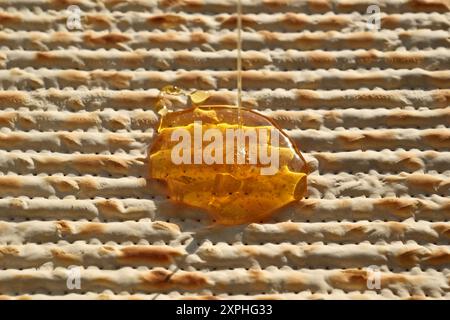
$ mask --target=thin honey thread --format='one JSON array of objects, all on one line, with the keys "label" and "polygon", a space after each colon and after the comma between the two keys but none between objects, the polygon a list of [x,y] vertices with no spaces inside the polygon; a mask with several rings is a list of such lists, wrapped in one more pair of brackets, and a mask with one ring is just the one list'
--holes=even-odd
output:
[{"label": "thin honey thread", "polygon": [[242,106],[242,43],[241,39],[242,35],[241,36],[242,22],[242,5],[241,0],[237,0],[237,92],[238,126],[242,126],[241,108]]}]

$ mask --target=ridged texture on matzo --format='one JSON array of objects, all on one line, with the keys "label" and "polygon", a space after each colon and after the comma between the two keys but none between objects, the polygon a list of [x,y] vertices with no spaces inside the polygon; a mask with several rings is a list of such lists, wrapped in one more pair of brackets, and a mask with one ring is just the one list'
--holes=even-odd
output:
[{"label": "ridged texture on matzo", "polygon": [[[233,227],[214,228],[207,214],[175,204],[162,195],[157,184],[147,180],[147,147],[152,143],[159,119],[155,106],[161,86],[172,84],[185,88],[211,90],[210,104],[234,104],[236,99],[236,5],[234,0],[93,1],[0,0],[0,297],[7,299],[43,299],[50,298],[103,299],[258,298],[289,299],[403,299],[450,298],[450,0],[243,0],[243,63],[244,105],[272,117],[297,143],[311,167],[307,198],[290,206],[268,221]],[[381,30],[367,31],[367,6],[377,3],[381,10]],[[68,4],[80,7],[83,30],[67,31]],[[66,283],[69,266],[81,266],[81,289],[68,290]],[[369,266],[380,267],[381,288],[368,289]],[[185,99],[171,96],[171,109],[184,107]]]}]

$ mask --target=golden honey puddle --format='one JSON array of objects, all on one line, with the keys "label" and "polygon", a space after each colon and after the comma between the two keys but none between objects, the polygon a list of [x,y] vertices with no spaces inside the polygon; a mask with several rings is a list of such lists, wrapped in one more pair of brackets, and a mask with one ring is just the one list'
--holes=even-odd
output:
[{"label": "golden honey puddle", "polygon": [[[255,222],[269,218],[278,209],[292,202],[302,199],[306,192],[307,165],[303,157],[288,136],[268,118],[256,112],[241,108],[239,122],[237,108],[232,106],[198,106],[209,97],[209,93],[202,91],[195,91],[189,95],[194,107],[185,110],[173,112],[163,112],[157,136],[149,152],[150,177],[166,184],[170,198],[175,201],[206,210],[218,224],[231,225]],[[251,139],[239,141],[237,136],[226,136],[230,132],[240,131],[245,137],[253,134],[258,139],[256,145],[250,143]],[[169,86],[162,91],[171,94],[183,94],[182,90]],[[270,170],[268,159],[275,160],[277,170]],[[174,133],[181,133],[186,136],[183,140]],[[206,137],[211,132],[215,132],[214,140],[211,135]],[[182,141],[184,148],[180,147]]]}]

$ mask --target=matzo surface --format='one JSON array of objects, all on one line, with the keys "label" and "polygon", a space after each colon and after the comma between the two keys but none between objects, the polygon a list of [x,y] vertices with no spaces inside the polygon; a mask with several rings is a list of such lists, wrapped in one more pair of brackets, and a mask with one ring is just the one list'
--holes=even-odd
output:
[{"label": "matzo surface", "polygon": [[[235,2],[230,0],[102,1],[68,0],[0,0],[0,297],[7,299],[45,299],[49,298],[104,299],[262,298],[281,299],[450,299],[450,0],[248,0],[243,2],[244,105],[260,111],[276,120],[297,143],[312,169],[307,198],[283,210],[269,221],[234,227],[215,228],[205,213],[175,205],[162,195],[155,184],[147,180],[147,149],[154,137],[159,117],[154,106],[161,86],[172,84],[185,88],[212,90],[211,103],[235,103],[236,29]],[[381,10],[381,30],[367,32],[366,11],[370,4],[378,4]],[[66,30],[70,4],[80,7],[83,30]],[[67,286],[69,266],[81,266],[81,288],[70,290]],[[381,288],[368,289],[367,283],[372,265],[380,269]],[[174,96],[172,109],[185,107],[182,99]]]}]

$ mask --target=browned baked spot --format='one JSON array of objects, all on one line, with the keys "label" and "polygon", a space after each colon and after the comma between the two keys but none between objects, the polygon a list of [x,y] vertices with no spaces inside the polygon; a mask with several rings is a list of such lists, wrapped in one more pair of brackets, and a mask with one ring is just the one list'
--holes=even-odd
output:
[{"label": "browned baked spot", "polygon": [[407,229],[407,228],[403,223],[394,221],[388,221],[387,223],[389,227],[390,231],[392,235],[397,237],[402,238],[404,237],[404,234]]},{"label": "browned baked spot", "polygon": [[346,235],[353,237],[360,238],[360,237],[365,235],[367,227],[363,225],[353,224],[347,224],[349,225],[344,225],[344,227],[346,230]]},{"label": "browned baked spot", "polygon": [[180,274],[176,272],[175,273],[170,279],[173,283],[174,288],[175,287],[180,287],[186,289],[193,290],[198,289],[204,287],[208,284],[208,280],[206,276],[199,272],[187,272]]},{"label": "browned baked spot", "polygon": [[106,28],[111,27],[112,24],[110,19],[107,15],[96,13],[88,13],[84,16],[86,25],[91,26],[103,28]]},{"label": "browned baked spot", "polygon": [[376,50],[371,49],[366,51],[356,53],[356,59],[359,64],[372,64],[376,62],[378,58],[378,55]]},{"label": "browned baked spot", "polygon": [[263,0],[262,3],[267,6],[272,8],[277,9],[281,7],[289,5],[291,0]]},{"label": "browned baked spot", "polygon": [[305,127],[319,129],[321,124],[322,124],[322,119],[320,115],[311,113],[312,114],[303,114],[301,118],[302,126],[307,126]]},{"label": "browned baked spot", "polygon": [[129,167],[131,163],[131,161],[130,160],[114,158],[104,158],[104,163],[108,169],[114,172],[121,173],[127,173]]},{"label": "browned baked spot", "polygon": [[365,135],[365,140],[364,142],[369,146],[374,146],[380,145],[389,144],[397,139],[396,135],[394,132],[386,131],[370,131],[372,132],[367,132],[363,135]]},{"label": "browned baked spot", "polygon": [[303,104],[308,105],[312,105],[316,102],[320,101],[320,94],[312,90],[300,89],[299,89],[294,90],[294,91],[296,98],[297,101]]},{"label": "browned baked spot", "polygon": [[141,284],[144,288],[160,290],[165,290],[173,288],[182,289],[192,290],[199,289],[204,287],[208,284],[208,280],[206,276],[199,272],[187,272],[179,271],[171,272],[167,270],[163,269],[156,269],[146,273],[141,276]]},{"label": "browned baked spot", "polygon": [[[343,77],[341,81],[350,87],[358,87],[365,86],[376,87],[384,85],[386,82],[386,76],[382,72],[375,71],[365,74],[353,73],[347,77]],[[400,83],[404,80],[401,78],[396,78],[389,83],[389,87],[395,88],[400,86]]]},{"label": "browned baked spot", "polygon": [[147,129],[151,128],[156,129],[156,128],[159,123],[159,121],[155,114],[149,114],[145,112],[138,112],[133,115],[133,116],[131,121],[140,127],[144,127]]},{"label": "browned baked spot", "polygon": [[391,197],[393,198],[388,198],[376,199],[376,203],[377,205],[389,207],[395,209],[408,209],[417,207],[418,203],[417,204],[418,200],[406,198],[399,198]]},{"label": "browned baked spot", "polygon": [[[50,35],[50,39],[52,42],[61,43],[70,43],[74,41],[75,37],[75,35],[74,35],[69,32],[62,31],[58,31],[56,32],[55,32]],[[32,37],[34,37],[34,42],[38,42],[38,41],[42,40],[42,37],[38,34],[36,34]]]},{"label": "browned baked spot", "polygon": [[9,200],[9,207],[15,209],[22,209],[26,208],[26,204],[27,205],[25,201],[17,198],[16,198]]},{"label": "browned baked spot", "polygon": [[342,118],[342,114],[341,112],[332,110],[333,111],[327,111],[324,113],[324,117],[325,121],[329,121],[333,123],[334,124],[340,124],[343,122]]},{"label": "browned baked spot", "polygon": [[410,0],[409,3],[413,11],[418,12],[441,12],[445,13],[449,11],[450,11],[450,1],[448,0]]},{"label": "browned baked spot", "polygon": [[398,262],[402,267],[409,268],[413,267],[419,264],[421,258],[424,254],[420,248],[415,248],[413,249],[407,249],[403,250],[398,254],[396,258]]},{"label": "browned baked spot", "polygon": [[81,145],[80,136],[74,133],[59,133],[58,135],[60,139],[65,145],[75,147],[80,147]]},{"label": "browned baked spot", "polygon": [[438,132],[427,132],[423,133],[423,138],[427,144],[428,145],[435,148],[449,148],[450,146],[450,130],[446,129],[441,129],[443,130],[438,130]]},{"label": "browned baked spot", "polygon": [[133,143],[135,140],[132,138],[125,136],[121,134],[112,133],[108,133],[107,136],[108,144],[111,145],[117,145],[121,146],[126,147]]},{"label": "browned baked spot", "polygon": [[136,51],[125,53],[124,57],[119,60],[119,62],[124,64],[125,65],[129,68],[135,68],[142,67],[144,62],[144,56],[140,50]]},{"label": "browned baked spot", "polygon": [[134,107],[137,105],[143,106],[146,105],[154,105],[158,99],[158,96],[150,93],[136,92],[130,91],[126,92],[120,91],[114,97],[114,102],[120,105],[130,107]]},{"label": "browned baked spot", "polygon": [[[269,43],[272,42],[277,42],[279,38],[279,33],[269,31],[265,30],[261,30],[261,31],[256,32],[263,37],[264,41]],[[236,39],[236,38],[233,34],[235,41]]]},{"label": "browned baked spot", "polygon": [[344,133],[339,133],[336,138],[337,142],[338,140],[341,145],[348,147],[354,148],[359,146],[361,147],[365,144],[366,140],[366,134],[354,132],[342,132]]},{"label": "browned baked spot", "polygon": [[[51,2],[51,6],[53,6],[59,8],[64,7],[64,8],[70,5],[81,5],[83,4],[83,0],[51,0],[48,2]],[[112,0],[108,0],[110,1]]]},{"label": "browned baked spot", "polygon": [[[222,27],[231,28],[229,27],[233,28],[237,26],[237,17],[236,15],[232,15],[221,22],[221,25]],[[242,26],[245,27],[253,27],[256,25],[257,21],[249,16],[247,15],[243,15],[241,16]]]},{"label": "browned baked spot", "polygon": [[318,207],[319,203],[320,203],[319,200],[313,199],[303,199],[299,204],[300,208],[302,208],[302,210],[312,210]]},{"label": "browned baked spot", "polygon": [[353,269],[346,269],[333,274],[328,277],[328,281],[332,287],[341,289],[346,290],[367,290],[367,272],[363,270]]},{"label": "browned baked spot", "polygon": [[108,121],[110,122],[109,123],[113,128],[118,129],[123,129],[127,128],[130,122],[130,118],[124,115],[118,115]]},{"label": "browned baked spot", "polygon": [[103,168],[106,167],[106,170],[112,173],[127,173],[130,165],[133,161],[131,160],[121,159],[113,156],[95,155],[77,155],[72,163],[73,166],[78,170],[83,171],[85,170],[89,172],[98,172],[99,168]]},{"label": "browned baked spot", "polygon": [[318,22],[319,26],[324,29],[329,29],[331,30],[340,29],[350,24],[351,23],[351,19],[346,18],[338,16],[332,16],[330,17],[325,17]]},{"label": "browned baked spot", "polygon": [[100,276],[96,276],[93,280],[92,278],[92,282],[103,289],[108,288],[113,288],[117,286],[117,285],[116,281],[112,278],[104,275]]},{"label": "browned baked spot", "polygon": [[409,275],[395,274],[386,273],[382,275],[381,280],[381,288],[389,287],[392,285],[396,285],[400,284],[408,286],[414,285],[418,285],[422,277],[420,276],[411,276]]},{"label": "browned baked spot", "polygon": [[409,184],[414,187],[427,191],[436,191],[439,186],[443,183],[443,179],[431,175],[425,174],[410,174],[412,175],[408,175],[406,179],[408,184]]},{"label": "browned baked spot", "polygon": [[101,123],[101,122],[97,114],[93,113],[79,113],[71,115],[70,115],[64,118],[64,125],[70,127],[68,128],[72,128],[85,127],[83,128],[94,126]]},{"label": "browned baked spot", "polygon": [[27,140],[26,139],[22,134],[15,133],[7,134],[0,133],[0,146],[7,147],[11,147],[17,144],[19,144]]},{"label": "browned baked spot", "polygon": [[29,128],[33,127],[36,123],[37,122],[35,118],[28,114],[19,114],[19,119],[18,119],[21,126],[26,127],[24,128]]},{"label": "browned baked spot", "polygon": [[450,89],[446,90],[434,90],[432,93],[433,100],[437,107],[445,107],[449,105],[450,103]]},{"label": "browned baked spot", "polygon": [[78,256],[74,254],[72,254],[62,249],[56,248],[54,248],[50,250],[53,258],[60,261],[66,265],[69,265],[73,263],[78,263],[82,260],[81,256]]},{"label": "browned baked spot", "polygon": [[179,0],[182,4],[184,6],[192,10],[201,10],[204,5],[204,1],[202,0]]},{"label": "browned baked spot", "polygon": [[[279,230],[277,233],[289,235],[293,235],[297,234],[301,232],[301,230],[298,224],[293,222],[281,222],[276,224],[276,225]],[[264,234],[264,233],[261,229],[261,232],[258,224],[252,224],[248,226],[249,228],[248,230],[251,232],[260,233]]]},{"label": "browned baked spot", "polygon": [[21,22],[22,20],[19,14],[15,14],[2,11],[0,11],[0,26],[1,24],[4,28],[7,25],[16,24]]},{"label": "browned baked spot", "polygon": [[[431,86],[441,88],[446,88],[450,82],[450,73],[447,69],[443,71],[437,71],[429,72],[426,76],[428,79],[430,87]],[[449,40],[449,45],[450,43],[450,38]]]},{"label": "browned baked spot", "polygon": [[56,168],[65,162],[59,157],[53,157],[42,155],[43,156],[36,157],[32,157],[28,159],[22,158],[17,159],[24,163],[28,166],[32,166],[37,167],[44,169],[49,168]]},{"label": "browned baked spot", "polygon": [[54,176],[48,176],[43,178],[46,180],[54,187],[59,191],[64,192],[73,192],[80,189],[79,188],[78,183],[70,178],[66,178]]},{"label": "browned baked spot", "polygon": [[424,261],[428,264],[436,266],[439,265],[448,265],[450,262],[450,253],[448,250],[442,249],[439,249],[435,250],[424,259]]},{"label": "browned baked spot", "polygon": [[25,104],[26,100],[26,94],[20,92],[4,91],[0,91],[0,105],[10,107]]},{"label": "browned baked spot", "polygon": [[182,255],[181,251],[174,248],[167,246],[129,246],[121,249],[121,254],[119,258],[120,261],[125,264],[131,263],[134,264],[149,264],[168,265],[174,262],[174,259]]},{"label": "browned baked spot", "polygon": [[417,199],[402,198],[398,198],[392,197],[393,198],[388,198],[376,199],[374,205],[378,207],[382,210],[388,210],[388,212],[397,216],[405,217],[409,217],[413,216],[414,212],[417,210],[419,203]]},{"label": "browned baked spot", "polygon": [[5,258],[5,256],[18,256],[20,252],[19,251],[18,249],[10,246],[0,246],[0,258]]},{"label": "browned baked spot", "polygon": [[405,153],[401,153],[398,157],[398,159],[396,162],[397,164],[402,166],[407,169],[412,170],[418,170],[423,168],[424,164],[422,160],[413,153],[411,152],[403,152]]},{"label": "browned baked spot", "polygon": [[179,41],[179,38],[177,33],[175,32],[166,32],[164,33],[158,33],[150,34],[147,39],[149,41],[147,42],[152,42],[161,43],[175,41]]},{"label": "browned baked spot", "polygon": [[[267,290],[270,285],[270,281],[267,276],[267,272],[259,269],[253,268],[252,268],[247,271],[247,276],[249,279],[250,284],[251,282],[251,289],[252,291],[256,291],[258,292]],[[297,281],[301,280],[300,277],[295,277]],[[293,283],[288,279],[287,283],[288,282]],[[301,285],[303,285],[303,281],[301,281]],[[300,285],[300,282],[296,284]]]},{"label": "browned baked spot", "polygon": [[329,0],[308,0],[308,5],[309,9],[313,12],[324,13],[332,10],[332,5]]},{"label": "browned baked spot", "polygon": [[114,246],[104,245],[99,248],[99,250],[101,255],[109,254],[110,253],[114,253],[116,251]]},{"label": "browned baked spot", "polygon": [[375,101],[383,104],[386,103],[395,103],[395,105],[401,104],[402,106],[407,104],[406,103],[401,101],[401,99],[399,95],[395,93],[389,93],[378,91],[373,91],[371,92],[362,92],[357,94],[355,98],[357,100],[359,100],[367,102],[373,102]]},{"label": "browned baked spot", "polygon": [[59,77],[65,81],[79,83],[77,84],[82,85],[88,83],[90,79],[90,74],[89,72],[73,70],[61,70],[58,74]]},{"label": "browned baked spot", "polygon": [[100,183],[95,179],[87,177],[84,177],[77,180],[79,188],[83,193],[88,194],[94,194],[99,190],[101,189]]},{"label": "browned baked spot", "polygon": [[400,20],[399,15],[395,14],[393,15],[389,15],[381,17],[381,27],[385,29],[394,29],[399,27],[401,19]]},{"label": "browned baked spot", "polygon": [[198,44],[201,44],[208,43],[209,39],[209,35],[203,32],[192,32],[190,35],[191,42]]},{"label": "browned baked spot", "polygon": [[294,12],[288,12],[284,14],[283,19],[283,23],[290,27],[297,28],[302,28],[309,24],[310,20],[306,15],[293,13]]},{"label": "browned baked spot", "polygon": [[202,88],[213,89],[216,87],[212,78],[205,73],[199,72],[186,72],[181,74],[178,78],[180,82],[188,84],[190,86]]},{"label": "browned baked spot", "polygon": [[150,24],[156,25],[160,27],[166,28],[167,27],[174,27],[179,25],[184,24],[188,21],[187,20],[181,16],[176,14],[162,14],[160,15],[155,15],[149,18],[148,18],[147,22]]},{"label": "browned baked spot", "polygon": [[22,186],[22,182],[21,184],[20,178],[16,177],[6,176],[0,176],[0,190],[4,191],[17,190],[19,190]]},{"label": "browned baked spot", "polygon": [[167,288],[169,285],[169,280],[173,273],[165,269],[158,269],[160,268],[148,272],[141,276],[141,280],[144,287],[157,288]]},{"label": "browned baked spot", "polygon": [[162,7],[177,6],[184,2],[183,0],[161,0],[157,3]]},{"label": "browned baked spot", "polygon": [[208,100],[208,104],[213,105],[227,105],[227,104],[231,105],[235,103],[235,95],[234,93],[218,92],[213,91],[211,94],[210,98]]},{"label": "browned baked spot", "polygon": [[387,63],[397,67],[401,67],[405,68],[409,67],[413,68],[416,67],[421,64],[423,60],[423,56],[421,53],[411,52],[399,53],[401,52],[387,52],[386,55],[386,59]]},{"label": "browned baked spot", "polygon": [[77,234],[85,236],[96,236],[104,234],[106,229],[105,225],[102,223],[91,222],[84,224],[78,229]]},{"label": "browned baked spot", "polygon": [[423,118],[422,117],[418,115],[416,111],[402,110],[398,110],[400,111],[395,111],[387,116],[386,119],[386,124],[393,125],[401,124],[403,125],[410,124],[414,124],[421,120]]},{"label": "browned baked spot", "polygon": [[334,55],[330,53],[324,52],[311,52],[307,54],[307,55],[309,62],[315,67],[324,67],[329,68],[335,65],[336,63],[336,59]]},{"label": "browned baked spot", "polygon": [[73,233],[72,229],[69,222],[67,221],[62,220],[60,221],[56,221],[55,223],[57,231],[63,236],[65,235],[69,235]]},{"label": "browned baked spot", "polygon": [[107,82],[110,85],[114,88],[120,89],[124,89],[129,87],[130,86],[130,82],[133,78],[134,77],[130,74],[124,73],[125,72],[111,71],[96,71],[98,70],[91,72],[92,79],[95,80],[99,80]]},{"label": "browned baked spot", "polygon": [[[72,165],[79,171],[89,170],[89,172],[91,172],[93,168],[100,168],[104,165],[105,157],[106,156],[94,155],[77,155],[72,162]],[[53,164],[60,164],[60,161],[56,162],[55,160]],[[50,163],[51,165],[52,163],[51,159],[48,159]]]},{"label": "browned baked spot", "polygon": [[377,40],[375,36],[370,32],[356,32],[346,36],[345,41],[346,45],[350,48],[365,48],[370,49],[374,47],[374,42]]},{"label": "browned baked spot", "polygon": [[88,43],[91,44],[99,46],[113,46],[118,44],[121,43],[127,42],[131,40],[131,38],[126,35],[122,33],[113,32],[105,34],[99,35],[90,32],[83,34],[83,40]]},{"label": "browned baked spot", "polygon": [[119,215],[123,213],[124,209],[120,202],[118,200],[112,199],[102,199],[97,201],[96,200],[95,204],[100,210],[103,214]]},{"label": "browned baked spot", "polygon": [[172,233],[179,233],[180,231],[180,229],[178,225],[173,223],[170,223],[162,221],[157,221],[152,224],[153,229],[158,230],[164,231],[168,231]]},{"label": "browned baked spot", "polygon": [[[185,51],[175,52],[173,59],[177,62],[175,63],[189,65],[194,60],[193,58],[193,54],[190,52]],[[166,60],[164,65],[165,67],[170,65]]]},{"label": "browned baked spot", "polygon": [[[236,47],[237,43],[237,36],[234,34],[230,34],[232,33],[228,34],[227,34],[220,37],[219,42],[221,44],[230,47]],[[257,32],[260,33],[261,33],[261,31]]]},{"label": "browned baked spot", "polygon": [[450,224],[442,223],[437,223],[432,225],[432,228],[435,230],[441,235],[445,237],[450,238]]},{"label": "browned baked spot", "polygon": [[[326,37],[325,37],[321,34],[317,34],[311,33],[313,34],[303,34],[299,35],[293,40],[295,43],[303,48],[308,49],[321,49],[327,41]],[[275,41],[279,38],[275,34],[275,38],[274,41]]]},{"label": "browned baked spot", "polygon": [[11,279],[13,283],[15,283],[23,281],[29,283],[33,281],[36,281],[36,277],[32,274],[26,273],[21,273],[19,274],[12,277],[14,278]]},{"label": "browned baked spot", "polygon": [[59,57],[55,54],[51,52],[45,51],[40,51],[35,53],[36,58],[38,61],[42,61],[46,62],[53,61],[53,60],[58,58]]}]

